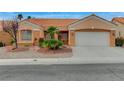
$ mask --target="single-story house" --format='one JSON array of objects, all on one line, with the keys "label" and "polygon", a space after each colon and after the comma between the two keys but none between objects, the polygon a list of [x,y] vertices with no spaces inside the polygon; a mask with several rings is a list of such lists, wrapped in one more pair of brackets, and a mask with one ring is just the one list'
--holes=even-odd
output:
[{"label": "single-story house", "polygon": [[20,22],[19,26],[19,30],[17,34],[17,38],[19,46],[20,45],[32,45],[36,40],[38,44],[39,37],[40,38],[46,38],[47,36],[45,33],[45,31],[48,27],[53,26],[58,27],[60,31],[60,34],[55,36],[56,39],[61,39],[64,43],[65,44],[72,46],[107,46],[114,47],[115,45],[116,29],[117,25],[116,24],[112,22],[102,18],[93,14],[91,15],[81,19],[35,19],[37,18],[31,19],[27,19]]},{"label": "single-story house", "polygon": [[2,41],[3,42],[7,45],[9,45],[11,41],[11,38],[9,34],[3,31],[2,26],[2,21],[0,21],[0,43]]},{"label": "single-story house", "polygon": [[124,18],[122,17],[116,17],[112,19],[112,22],[116,24],[117,24],[116,36],[117,37],[115,38],[120,37],[124,38]]},{"label": "single-story house", "polygon": [[24,21],[20,22],[19,32],[18,35],[18,43],[22,45],[26,44],[30,44],[32,45],[35,39],[36,40],[37,40],[38,43],[39,38],[45,38],[48,36],[45,33],[45,29],[46,31],[48,27],[53,26],[57,27],[60,31],[59,35],[60,36],[56,35],[55,36],[56,39],[61,38],[62,41],[66,44],[68,44],[69,38],[69,31],[67,26],[71,23],[77,21],[77,19],[25,19],[27,20],[22,20]]}]

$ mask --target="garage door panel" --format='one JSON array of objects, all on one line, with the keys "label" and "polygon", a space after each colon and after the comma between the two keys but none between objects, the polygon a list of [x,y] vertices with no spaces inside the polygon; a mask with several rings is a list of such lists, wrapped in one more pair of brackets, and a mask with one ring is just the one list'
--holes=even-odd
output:
[{"label": "garage door panel", "polygon": [[109,46],[109,32],[76,32],[76,46]]}]

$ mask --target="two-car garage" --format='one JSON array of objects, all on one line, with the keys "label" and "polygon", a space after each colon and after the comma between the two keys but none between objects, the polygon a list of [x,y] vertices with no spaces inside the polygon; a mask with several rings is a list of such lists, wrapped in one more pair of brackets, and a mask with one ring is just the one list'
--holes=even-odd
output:
[{"label": "two-car garage", "polygon": [[89,32],[91,31],[87,32],[84,32],[80,31],[82,32],[76,32],[75,35],[75,45],[78,46],[109,46],[110,40],[109,32]]},{"label": "two-car garage", "polygon": [[85,47],[89,46],[87,47],[97,46],[110,47],[114,47],[115,45],[115,29],[117,25],[107,20],[93,14],[94,15],[91,15],[82,19],[79,20],[73,23],[68,26],[69,30],[69,45],[74,46],[80,46],[78,47],[83,46]]}]

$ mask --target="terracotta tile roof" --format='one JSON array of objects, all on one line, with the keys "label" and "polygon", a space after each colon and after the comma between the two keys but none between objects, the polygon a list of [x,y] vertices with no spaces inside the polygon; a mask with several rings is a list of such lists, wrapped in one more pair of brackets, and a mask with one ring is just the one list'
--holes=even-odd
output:
[{"label": "terracotta tile roof", "polygon": [[79,20],[77,19],[27,19],[26,21],[36,24],[42,26],[46,27],[51,26],[64,27],[73,22]]},{"label": "terracotta tile roof", "polygon": [[118,22],[124,24],[124,17],[116,17],[112,19],[112,22]]}]

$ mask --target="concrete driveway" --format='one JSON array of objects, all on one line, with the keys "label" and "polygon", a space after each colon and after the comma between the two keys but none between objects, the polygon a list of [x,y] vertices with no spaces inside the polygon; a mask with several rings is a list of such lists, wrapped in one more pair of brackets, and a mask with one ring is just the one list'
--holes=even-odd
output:
[{"label": "concrete driveway", "polygon": [[[33,51],[29,51],[21,52],[17,54],[18,53],[6,53],[4,49],[1,48],[0,57],[0,59],[4,59],[2,60],[0,60],[0,65],[24,65],[28,64],[32,65],[39,64],[48,64],[46,65],[55,64],[94,64],[105,63],[103,64],[108,63],[124,63],[124,48],[116,47],[73,47],[73,56],[71,57],[65,58],[59,57],[61,58],[45,58],[40,54],[36,53],[38,52]],[[33,61],[36,60],[37,62]]]},{"label": "concrete driveway", "polygon": [[73,47],[73,57],[120,57],[118,58],[122,57],[120,58],[124,57],[124,48],[118,47]]}]

